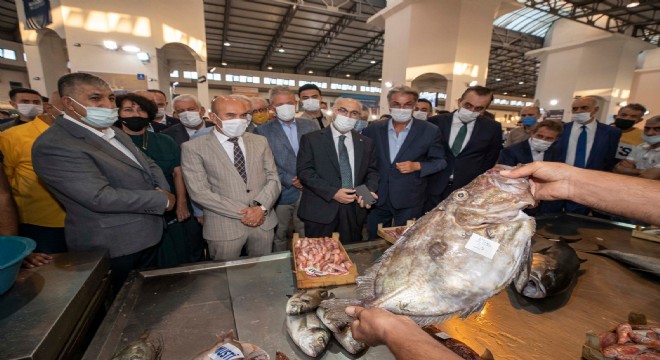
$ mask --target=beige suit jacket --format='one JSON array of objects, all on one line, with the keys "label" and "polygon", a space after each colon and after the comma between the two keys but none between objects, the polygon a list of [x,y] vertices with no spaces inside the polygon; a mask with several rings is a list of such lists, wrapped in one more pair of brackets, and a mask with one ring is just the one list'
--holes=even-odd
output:
[{"label": "beige suit jacket", "polygon": [[260,227],[264,230],[272,230],[277,224],[277,217],[272,209],[280,193],[281,186],[273,155],[265,137],[246,132],[242,137],[244,141],[247,177],[247,185],[243,180],[217,138],[214,131],[182,144],[182,170],[189,194],[193,200],[202,206],[204,213],[204,238],[208,240],[229,240],[241,237],[247,232],[247,226],[239,221],[244,216],[237,212],[251,205],[254,200],[268,209],[268,213],[264,222]]}]

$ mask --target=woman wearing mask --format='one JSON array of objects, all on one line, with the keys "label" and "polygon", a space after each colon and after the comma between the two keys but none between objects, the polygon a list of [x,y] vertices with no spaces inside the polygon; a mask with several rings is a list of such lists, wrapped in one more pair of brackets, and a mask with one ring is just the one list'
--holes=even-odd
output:
[{"label": "woman wearing mask", "polygon": [[156,262],[158,267],[171,267],[188,261],[189,245],[185,238],[183,230],[180,223],[190,218],[190,214],[187,203],[186,192],[180,165],[180,149],[173,139],[166,135],[147,131],[147,127],[155,117],[158,110],[154,102],[135,94],[130,93],[123,95],[117,96],[116,101],[119,116],[118,124],[125,133],[129,135],[135,146],[156,162],[163,172],[177,199],[175,208],[164,215],[167,226],[160,244]]}]

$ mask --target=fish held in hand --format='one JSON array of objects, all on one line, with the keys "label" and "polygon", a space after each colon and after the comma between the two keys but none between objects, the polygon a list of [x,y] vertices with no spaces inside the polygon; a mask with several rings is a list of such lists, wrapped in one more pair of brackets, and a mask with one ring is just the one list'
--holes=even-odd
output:
[{"label": "fish held in hand", "polygon": [[312,357],[316,357],[322,353],[328,345],[330,338],[330,333],[327,329],[313,312],[309,312],[301,315],[288,315],[286,321],[287,332],[295,344],[306,354]]},{"label": "fish held in hand", "polygon": [[[582,261],[577,255],[574,249],[564,241],[558,241],[556,243],[533,254],[530,272],[527,284],[523,288],[521,294],[526,297],[531,298],[543,298],[561,293],[568,289],[575,280],[578,274],[579,268]],[[518,281],[524,282],[524,278]]]},{"label": "fish held in hand", "polygon": [[368,346],[365,344],[354,339],[350,327],[346,327],[343,331],[339,332],[333,332],[334,337],[345,350],[352,354],[357,354],[365,350]]},{"label": "fish held in hand", "polygon": [[530,241],[535,229],[535,220],[521,210],[535,203],[526,178],[513,179],[505,178],[498,173],[506,167],[492,169],[479,176],[468,185],[455,191],[435,208],[420,219],[362,276],[357,278],[357,299],[334,299],[325,301],[320,305],[327,309],[329,318],[334,320],[351,321],[344,311],[345,306],[357,304],[366,308],[379,307],[394,313],[409,316],[420,325],[443,321],[459,313],[464,317],[482,308],[487,299],[503,290],[515,279],[516,288],[521,289],[527,282],[530,254]]},{"label": "fish held in hand", "polygon": [[162,336],[151,337],[149,331],[145,331],[138,340],[134,341],[118,352],[112,357],[112,360],[156,360],[161,358],[163,347]]},{"label": "fish held in hand", "polygon": [[210,348],[197,355],[193,360],[224,359],[235,359],[258,360],[269,360],[270,357],[264,350],[253,344],[236,340],[232,329],[228,332],[221,334],[217,342]]},{"label": "fish held in hand", "polygon": [[321,321],[331,332],[335,333],[339,333],[345,330],[349,326],[349,322],[335,321],[327,318],[326,313],[326,309],[319,306],[316,310],[316,315]]},{"label": "fish held in hand", "polygon": [[311,289],[307,290],[301,290],[297,292],[287,301],[286,312],[289,315],[297,315],[316,310],[319,305],[323,300],[331,298],[332,294],[325,290],[319,289]]}]

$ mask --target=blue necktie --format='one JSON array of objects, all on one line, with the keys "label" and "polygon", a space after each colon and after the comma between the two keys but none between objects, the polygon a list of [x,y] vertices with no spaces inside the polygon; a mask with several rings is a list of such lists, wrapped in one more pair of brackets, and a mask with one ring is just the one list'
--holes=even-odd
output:
[{"label": "blue necktie", "polygon": [[574,167],[586,168],[586,159],[587,141],[587,137],[586,126],[582,124],[581,128],[581,132],[578,138],[576,150],[575,154]]}]

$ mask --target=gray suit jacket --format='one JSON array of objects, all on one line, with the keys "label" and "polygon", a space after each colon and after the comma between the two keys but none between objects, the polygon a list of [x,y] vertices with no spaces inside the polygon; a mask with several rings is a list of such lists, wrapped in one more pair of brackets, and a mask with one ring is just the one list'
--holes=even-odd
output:
[{"label": "gray suit jacket", "polygon": [[157,187],[169,191],[169,187],[163,173],[155,163],[136,148],[129,137],[119,129],[115,129],[117,138],[138,160],[140,166],[109,143],[90,131],[60,116],[54,124],[35,141],[32,151],[33,166],[36,173],[66,209],[65,234],[68,248],[72,251],[109,250],[111,258],[135,253],[156,244],[160,241],[164,225],[162,216],[167,204],[166,195],[153,189]]},{"label": "gray suit jacket", "polygon": [[[282,187],[282,191],[277,204],[292,204],[296,202],[300,196],[300,191],[292,185],[292,180],[296,175],[296,167],[297,155],[294,151],[287,136],[286,135],[279,120],[273,120],[255,128],[255,134],[261,135],[266,137],[274,156],[280,180]],[[319,125],[316,119],[312,120],[306,119],[296,119],[297,129],[297,136],[299,144],[302,136],[306,134],[320,129]]]},{"label": "gray suit jacket", "polygon": [[247,176],[248,180],[246,184],[234,166],[233,161],[229,157],[216,137],[215,129],[210,133],[199,137],[182,144],[182,168],[187,188],[192,199],[204,208],[204,238],[210,240],[229,240],[239,238],[246,233],[248,227],[239,221],[243,216],[238,211],[250,206],[254,200],[269,210],[264,222],[260,227],[264,230],[271,230],[278,224],[275,212],[271,211],[280,193],[280,183],[274,159],[265,137],[245,132],[242,137],[244,141]]}]

